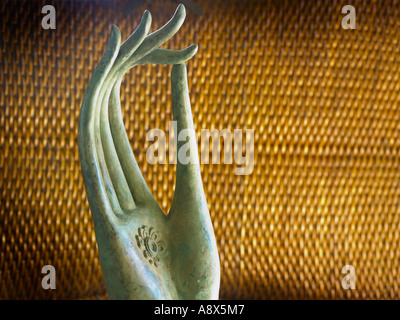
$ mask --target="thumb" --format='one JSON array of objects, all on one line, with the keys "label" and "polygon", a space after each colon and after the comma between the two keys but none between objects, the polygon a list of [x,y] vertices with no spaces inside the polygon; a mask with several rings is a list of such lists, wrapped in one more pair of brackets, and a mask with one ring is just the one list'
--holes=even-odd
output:
[{"label": "thumb", "polygon": [[187,209],[188,203],[192,202],[196,203],[205,200],[204,192],[201,177],[196,135],[193,123],[188,88],[186,65],[182,64],[178,64],[172,66],[171,76],[172,98],[173,120],[177,122],[177,130],[176,134],[177,144],[177,157],[176,182],[174,198],[171,209],[183,200]]}]

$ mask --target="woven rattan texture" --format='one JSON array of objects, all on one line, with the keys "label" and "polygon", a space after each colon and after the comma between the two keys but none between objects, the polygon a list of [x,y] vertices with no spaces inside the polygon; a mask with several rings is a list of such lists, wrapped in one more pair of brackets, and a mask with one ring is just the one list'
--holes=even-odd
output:
[{"label": "woven rattan texture", "polygon": [[[168,44],[168,48],[181,49],[193,43],[199,44],[199,53],[187,64],[193,115],[196,129],[255,129],[255,165],[252,175],[240,176],[234,174],[235,165],[203,164],[201,168],[207,198],[219,248],[222,269],[221,298],[267,299],[296,298],[399,298],[400,238],[400,81],[400,3],[395,1],[350,1],[357,9],[357,30],[344,30],[341,26],[343,1],[197,1],[203,8],[204,16],[189,11],[184,25]],[[117,23],[124,38],[134,31],[145,8],[153,14],[153,31],[163,25],[171,16],[178,3],[174,1],[149,1],[136,7],[134,1],[0,1],[0,298],[34,298],[49,299],[106,297],[96,245],[95,235],[80,169],[77,139],[79,110],[87,84],[108,43],[111,23]],[[171,114],[169,67],[146,65],[130,71],[124,80],[121,98],[127,131],[139,164],[150,188],[166,213],[172,200],[175,170],[173,165],[149,165],[144,153],[151,143],[145,140],[148,129],[161,128],[167,132]],[[57,289],[46,291],[41,288],[41,268],[48,263],[57,269]],[[57,30],[41,29],[41,7],[52,3],[57,11]],[[356,268],[356,290],[343,290],[341,269],[348,263]]]}]

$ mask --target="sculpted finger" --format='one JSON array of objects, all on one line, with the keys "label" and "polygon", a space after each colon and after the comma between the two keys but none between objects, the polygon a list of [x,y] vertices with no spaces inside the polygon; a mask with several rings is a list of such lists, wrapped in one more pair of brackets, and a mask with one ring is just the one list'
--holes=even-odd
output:
[{"label": "sculpted finger", "polygon": [[113,73],[123,72],[127,68],[123,68],[124,63],[130,58],[134,57],[134,54],[138,47],[142,44],[148,33],[151,25],[151,14],[146,10],[143,15],[139,25],[133,33],[121,44],[118,56],[114,64],[113,69]]},{"label": "sculpted finger", "polygon": [[125,128],[122,116],[119,95],[120,97],[120,88],[121,78],[116,83],[111,92],[109,111],[109,116],[111,132],[113,137],[116,152],[123,171],[125,175],[127,183],[133,198],[137,206],[142,206],[155,205],[156,202],[144,179],[136,160],[129,141]]},{"label": "sculpted finger", "polygon": [[[116,211],[121,211],[127,212],[131,211],[136,207],[133,199],[117,154],[110,128],[109,115],[109,103],[111,91],[113,87],[113,83],[107,83],[105,86],[105,92],[102,100],[100,116],[100,130],[101,134],[102,150],[98,150],[104,155],[104,160],[106,164],[107,171],[105,174],[110,180],[110,184],[112,184],[110,197]],[[114,202],[118,202],[118,205]]]},{"label": "sculpted finger", "polygon": [[143,42],[132,56],[127,61],[124,67],[125,68],[129,69],[134,66],[137,62],[148,54],[152,51],[158,48],[162,45],[174,35],[179,29],[183,23],[185,18],[186,14],[184,6],[180,4],[171,20],[169,21],[161,28],[147,36]]},{"label": "sculpted finger", "polygon": [[80,114],[79,129],[78,135],[79,151],[81,162],[82,173],[89,202],[92,209],[95,223],[97,219],[108,220],[114,218],[108,215],[111,209],[104,179],[104,169],[98,154],[97,145],[102,143],[100,137],[96,134],[99,124],[96,120],[96,112],[99,112],[98,108],[100,103],[99,98],[104,81],[112,66],[118,54],[121,38],[120,32],[116,26],[112,26],[111,33],[111,37],[108,46],[104,55],[100,61],[90,81],[84,97]]},{"label": "sculpted finger", "polygon": [[153,64],[164,64],[168,65],[183,64],[194,56],[198,49],[198,45],[194,44],[182,50],[176,50],[162,49],[160,48],[156,49],[136,63],[139,64],[144,64],[148,63]]}]

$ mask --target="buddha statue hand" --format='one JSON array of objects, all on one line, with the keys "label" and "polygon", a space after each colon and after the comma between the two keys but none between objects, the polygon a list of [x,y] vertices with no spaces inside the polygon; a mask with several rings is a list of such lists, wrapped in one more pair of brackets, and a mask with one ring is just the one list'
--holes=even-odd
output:
[{"label": "buddha statue hand", "polygon": [[123,121],[120,103],[120,87],[123,77],[128,70],[140,64],[149,63],[172,65],[171,73],[173,116],[179,132],[186,129],[194,131],[189,96],[185,62],[195,55],[198,46],[193,45],[183,50],[170,50],[158,48],[178,31],[185,17],[184,5],[179,5],[172,19],[162,28],[148,35],[151,22],[150,12],[145,12],[138,27],[124,43],[120,44],[121,36],[117,26],[112,26],[109,44],[90,81],[81,107],[78,139],[82,172],[93,219],[101,266],[109,299],[218,299],[220,276],[220,268],[216,242],[203,188],[195,136],[188,136],[187,141],[177,141],[177,151],[184,144],[189,147],[190,163],[177,162],[175,193],[169,214],[165,215],[151,193],[142,175],[130,145]]}]

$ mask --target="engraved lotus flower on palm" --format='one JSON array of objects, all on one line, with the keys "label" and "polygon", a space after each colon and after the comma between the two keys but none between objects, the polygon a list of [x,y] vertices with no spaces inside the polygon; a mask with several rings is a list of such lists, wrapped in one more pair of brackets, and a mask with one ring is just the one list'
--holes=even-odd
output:
[{"label": "engraved lotus flower on palm", "polygon": [[164,243],[161,239],[161,234],[153,228],[144,225],[138,228],[138,233],[135,237],[137,246],[141,251],[143,255],[150,265],[154,265],[156,267],[163,265],[162,257],[164,256],[166,252]]}]

